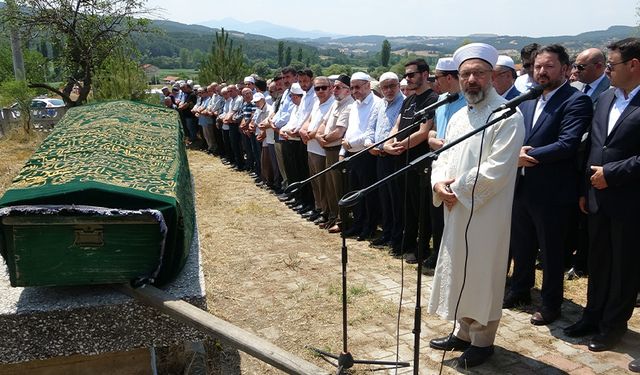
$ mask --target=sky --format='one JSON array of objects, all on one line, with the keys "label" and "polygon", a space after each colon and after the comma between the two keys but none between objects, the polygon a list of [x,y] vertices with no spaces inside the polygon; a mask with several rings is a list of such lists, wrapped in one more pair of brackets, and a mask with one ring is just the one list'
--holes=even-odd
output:
[{"label": "sky", "polygon": [[640,5],[640,0],[583,0],[579,1],[537,0],[529,2],[514,0],[399,0],[374,0],[362,1],[335,0],[309,1],[299,0],[187,1],[165,0],[147,0],[147,7],[163,9],[155,12],[155,18],[193,24],[230,17],[245,22],[261,20],[306,31],[315,30],[348,35],[364,35],[373,34],[389,36],[415,35],[424,36],[461,36],[486,33],[504,35],[537,37],[544,36],[575,35],[587,31],[602,30],[614,25],[636,26],[638,22],[636,7]]}]

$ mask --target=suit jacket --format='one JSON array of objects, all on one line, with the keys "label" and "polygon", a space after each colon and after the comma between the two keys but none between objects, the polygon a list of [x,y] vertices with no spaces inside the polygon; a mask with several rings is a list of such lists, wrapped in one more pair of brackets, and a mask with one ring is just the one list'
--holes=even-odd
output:
[{"label": "suit jacket", "polygon": [[[592,101],[595,108],[600,95],[604,92],[610,88],[610,82],[609,78],[605,75],[598,85],[591,94],[590,97]],[[570,84],[580,91],[582,91],[585,85],[584,83],[577,81]]]},{"label": "suit jacket", "polygon": [[[588,199],[588,207],[590,212],[595,213],[602,209],[611,216],[622,217],[626,216],[637,215],[640,208],[640,123],[640,95],[635,96],[621,115],[608,136],[607,134],[609,114],[615,100],[615,89],[611,88],[601,95],[594,114],[584,184]],[[608,187],[602,190],[597,190],[591,186],[589,179],[593,172],[589,169],[591,165],[604,167],[604,174]]]},{"label": "suit jacket", "polygon": [[538,165],[525,168],[524,177],[519,171],[516,183],[516,194],[525,199],[546,204],[563,205],[572,205],[577,202],[579,182],[579,171],[576,167],[577,150],[582,136],[592,119],[593,109],[590,98],[573,87],[568,83],[564,83],[546,104],[534,126],[533,121],[537,100],[530,100],[522,103],[519,107],[523,114],[525,126],[525,139],[523,145],[534,147],[527,154],[538,160]]},{"label": "suit jacket", "polygon": [[505,97],[506,100],[510,100],[520,95],[522,93],[514,86],[511,87],[511,88],[504,97]]}]

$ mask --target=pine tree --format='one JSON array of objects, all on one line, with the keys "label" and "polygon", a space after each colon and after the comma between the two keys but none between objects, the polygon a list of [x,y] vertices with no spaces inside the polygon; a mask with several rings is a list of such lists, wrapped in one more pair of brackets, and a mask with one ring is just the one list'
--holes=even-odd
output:
[{"label": "pine tree", "polygon": [[241,47],[234,47],[233,40],[229,39],[229,34],[222,28],[220,32],[216,32],[215,38],[212,44],[211,51],[205,58],[202,64],[199,74],[199,81],[204,84],[207,84],[214,81],[219,82],[234,82],[242,79],[245,72],[245,66],[244,59]]},{"label": "pine tree", "polygon": [[278,66],[280,67],[284,67],[284,42],[282,41],[281,40],[278,44]]},{"label": "pine tree", "polygon": [[381,59],[381,65],[385,67],[388,67],[390,58],[391,46],[388,40],[386,39],[382,42]]}]

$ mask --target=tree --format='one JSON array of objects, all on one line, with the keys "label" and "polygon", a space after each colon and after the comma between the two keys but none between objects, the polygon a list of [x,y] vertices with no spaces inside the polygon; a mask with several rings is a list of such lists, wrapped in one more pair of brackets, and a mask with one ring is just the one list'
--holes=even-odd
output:
[{"label": "tree", "polygon": [[191,51],[185,48],[181,48],[179,51],[180,63],[180,67],[184,69],[192,67],[191,66]]},{"label": "tree", "polygon": [[[21,11],[12,17],[22,27],[26,35],[46,34],[50,37],[55,49],[60,49],[60,58],[58,62],[62,68],[65,78],[64,86],[61,90],[42,82],[30,82],[29,86],[44,88],[61,96],[68,106],[75,106],[85,102],[92,88],[94,73],[111,54],[116,47],[129,43],[132,32],[146,32],[149,21],[142,18],[134,18],[150,12],[144,6],[145,0],[113,0],[109,1],[59,0],[16,0]],[[71,96],[75,86],[79,89],[77,97]]]},{"label": "tree", "polygon": [[386,38],[382,43],[382,48],[380,56],[381,65],[385,67],[389,66],[390,55],[391,51],[391,46],[388,40]]},{"label": "tree", "polygon": [[284,43],[283,41],[279,41],[278,44],[278,67],[284,67]]},{"label": "tree", "polygon": [[202,64],[199,73],[199,81],[203,83],[207,83],[215,81],[220,82],[234,82],[240,80],[244,76],[245,70],[244,58],[241,47],[234,47],[232,39],[229,39],[229,34],[222,28],[220,32],[216,32],[214,40],[212,44],[211,51]]},{"label": "tree", "polygon": [[297,56],[297,60],[302,62],[303,60],[303,52],[301,47],[298,48]]},{"label": "tree", "polygon": [[146,75],[137,62],[131,58],[131,54],[121,47],[113,52],[111,56],[104,61],[102,65],[95,73],[94,97],[99,100],[108,99],[115,99],[138,100],[143,99],[145,95],[145,89],[148,88]]},{"label": "tree", "polygon": [[287,66],[290,64],[291,64],[292,58],[292,54],[291,47],[289,46],[286,48],[284,65]]}]

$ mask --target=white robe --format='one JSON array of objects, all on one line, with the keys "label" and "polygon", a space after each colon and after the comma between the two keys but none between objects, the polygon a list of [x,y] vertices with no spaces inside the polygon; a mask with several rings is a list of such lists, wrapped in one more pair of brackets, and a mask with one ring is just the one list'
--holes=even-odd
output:
[{"label": "white robe", "polygon": [[[433,164],[432,184],[452,178],[456,181],[449,186],[459,199],[451,211],[444,209],[444,219],[445,225],[428,308],[428,313],[435,313],[448,320],[471,318],[484,325],[501,317],[508,258],[512,207],[518,158],[525,134],[522,115],[519,111],[507,119],[501,121],[485,130],[479,175],[474,195],[474,211],[468,233],[469,246],[465,284],[456,317],[454,315],[464,276],[465,254],[465,230],[471,211],[472,190],[476,174],[482,136],[481,132],[442,153]],[[490,87],[487,97],[472,108],[464,107],[453,115],[448,125],[445,139],[453,140],[485,124],[491,111],[506,101]],[[433,201],[436,206],[442,205],[442,201],[434,194]]]}]

